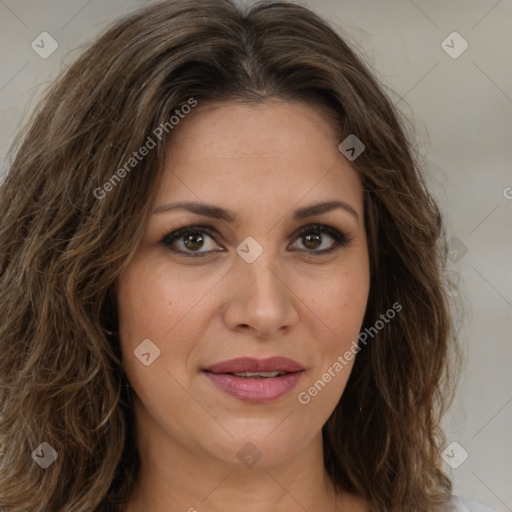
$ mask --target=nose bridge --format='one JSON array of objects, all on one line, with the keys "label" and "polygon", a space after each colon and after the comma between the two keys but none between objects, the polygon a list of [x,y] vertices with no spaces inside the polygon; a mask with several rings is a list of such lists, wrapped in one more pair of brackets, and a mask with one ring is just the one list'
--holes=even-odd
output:
[{"label": "nose bridge", "polygon": [[273,251],[268,248],[263,250],[259,256],[254,261],[250,263],[243,261],[238,262],[241,268],[241,272],[243,276],[244,285],[243,289],[249,294],[252,300],[262,301],[266,302],[270,301],[274,302],[281,301],[281,296],[286,294],[283,284],[280,278],[284,274],[281,269],[281,276],[279,275],[277,258]]},{"label": "nose bridge", "polygon": [[235,303],[231,303],[229,319],[231,324],[249,326],[258,331],[260,335],[266,336],[286,325],[290,325],[293,320],[293,308],[291,292],[284,283],[284,273],[280,266],[276,253],[268,248],[263,250],[255,260],[249,263],[240,257],[235,264],[236,291],[233,296]]}]

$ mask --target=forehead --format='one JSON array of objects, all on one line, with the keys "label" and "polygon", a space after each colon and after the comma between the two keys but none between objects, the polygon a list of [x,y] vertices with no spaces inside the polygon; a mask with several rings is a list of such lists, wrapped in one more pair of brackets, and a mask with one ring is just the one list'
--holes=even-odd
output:
[{"label": "forehead", "polygon": [[[327,160],[325,150],[333,143],[337,146],[338,135],[331,118],[324,109],[312,104],[300,102],[288,102],[277,100],[270,100],[260,104],[250,105],[239,102],[213,103],[199,106],[181,121],[173,133],[168,155],[172,158],[179,156],[181,160],[202,156],[226,158],[246,158],[250,156],[268,157],[275,158],[279,155],[283,157],[304,156],[312,157],[311,152],[322,148],[325,151],[316,155],[317,160]],[[196,149],[193,154],[186,150]]]},{"label": "forehead", "polygon": [[237,204],[242,208],[248,197],[257,198],[263,203],[268,205],[285,200],[296,202],[307,194],[310,200],[318,199],[323,200],[328,193],[331,199],[352,197],[354,201],[362,201],[362,188],[358,174],[341,154],[338,148],[340,136],[328,114],[318,106],[299,102],[269,101],[258,105],[249,105],[237,102],[200,105],[175,127],[170,141],[166,163],[157,197],[157,202],[179,198],[209,202],[210,198]]}]

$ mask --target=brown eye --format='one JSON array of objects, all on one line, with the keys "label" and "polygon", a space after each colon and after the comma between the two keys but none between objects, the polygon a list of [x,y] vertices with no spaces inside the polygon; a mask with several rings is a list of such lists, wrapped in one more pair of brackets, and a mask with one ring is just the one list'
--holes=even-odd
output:
[{"label": "brown eye", "polygon": [[[197,257],[202,257],[214,252],[219,252],[224,250],[215,243],[215,237],[207,227],[201,226],[192,226],[183,228],[177,230],[164,236],[160,242],[167,247],[173,252],[184,256]],[[296,239],[302,240],[301,247],[295,247],[295,250],[321,255],[331,252],[342,246],[345,246],[351,241],[347,236],[335,229],[325,225],[310,225],[304,229],[297,235]]]},{"label": "brown eye", "polygon": [[[351,241],[346,235],[331,227],[323,225],[312,225],[301,231],[298,236],[298,239],[302,239],[302,245],[306,248],[306,252],[311,252],[320,254],[324,254],[332,251],[341,246],[345,246]],[[324,242],[328,243],[329,239],[334,240],[331,243],[319,250],[318,249]]]},{"label": "brown eye", "polygon": [[[212,234],[202,226],[193,226],[180,229],[166,235],[160,242],[167,247],[173,252],[189,256],[203,256],[209,253],[219,251],[218,247]],[[211,240],[214,242],[207,242]]]},{"label": "brown eye", "polygon": [[185,247],[190,250],[195,250],[199,249],[203,246],[204,242],[204,237],[199,232],[197,233],[192,233],[183,237],[183,243]]},{"label": "brown eye", "polygon": [[321,245],[322,241],[322,236],[318,233],[314,233],[316,234],[309,234],[304,237],[304,245],[309,249],[316,249]]}]

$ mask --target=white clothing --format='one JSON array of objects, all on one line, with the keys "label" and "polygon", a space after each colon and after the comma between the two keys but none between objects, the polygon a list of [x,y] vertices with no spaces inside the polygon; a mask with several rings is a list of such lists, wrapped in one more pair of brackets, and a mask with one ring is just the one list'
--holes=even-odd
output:
[{"label": "white clothing", "polygon": [[456,496],[452,496],[451,507],[446,510],[446,512],[497,512],[492,509],[477,502],[467,499]]}]

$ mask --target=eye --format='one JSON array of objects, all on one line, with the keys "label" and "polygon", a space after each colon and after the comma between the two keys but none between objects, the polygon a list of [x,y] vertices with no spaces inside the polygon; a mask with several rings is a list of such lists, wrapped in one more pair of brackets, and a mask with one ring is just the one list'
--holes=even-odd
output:
[{"label": "eye", "polygon": [[[215,249],[213,244],[210,244],[210,248],[208,250],[208,244],[205,245],[205,241],[209,239],[214,240],[214,237],[206,226],[189,226],[174,231],[164,236],[160,241],[164,245],[168,247],[173,252],[193,257],[202,256],[206,253],[215,252],[219,252],[219,249]],[[206,247],[206,250],[202,251],[198,250]],[[178,244],[178,248],[174,247]]]},{"label": "eye", "polygon": [[[196,225],[182,228],[165,235],[159,242],[169,248],[172,252],[189,257],[202,257],[209,253],[225,251],[216,247],[220,247],[215,242],[215,237],[211,232],[209,227]],[[298,233],[297,238],[302,240],[303,249],[296,249],[296,250],[321,254],[329,253],[342,246],[346,246],[351,240],[346,235],[335,229],[325,225],[315,224],[306,227]],[[331,243],[319,250],[317,249],[323,246],[325,241],[330,239]],[[208,244],[209,238],[213,243]]]},{"label": "eye", "polygon": [[[299,233],[298,238],[302,240],[302,245],[306,248],[306,252],[312,252],[322,254],[330,253],[340,247],[348,245],[351,239],[336,229],[332,228],[329,226],[319,224],[316,224],[308,226]],[[334,241],[334,242],[320,250],[316,250],[323,245],[324,245],[326,238]]]}]

